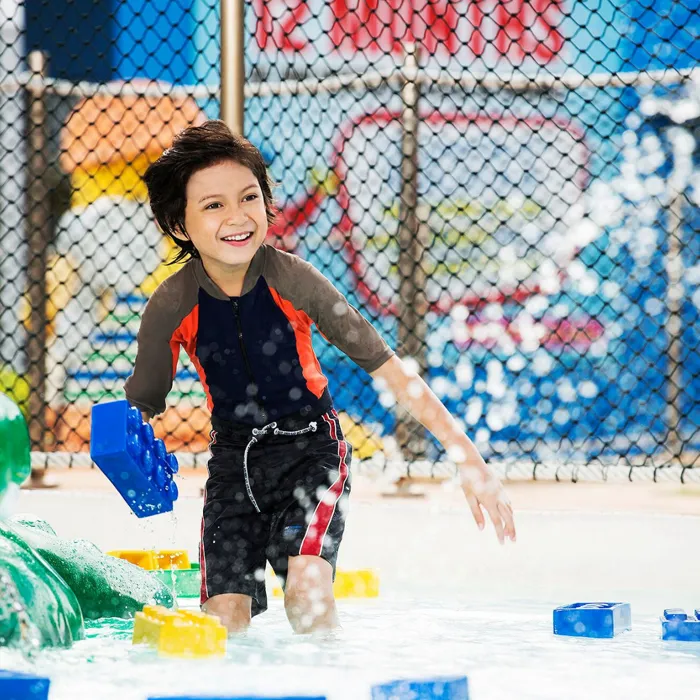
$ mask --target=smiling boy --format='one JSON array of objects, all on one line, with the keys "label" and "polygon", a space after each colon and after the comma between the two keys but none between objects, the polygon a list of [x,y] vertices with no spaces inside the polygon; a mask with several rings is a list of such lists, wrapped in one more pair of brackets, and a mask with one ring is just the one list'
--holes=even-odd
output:
[{"label": "smiling boy", "polygon": [[149,301],[142,318],[134,370],[125,387],[127,399],[149,419],[164,410],[181,347],[185,349],[200,377],[212,416],[212,432],[200,545],[202,609],[219,617],[232,633],[247,629],[252,616],[266,609],[264,570],[267,559],[283,583],[287,616],[296,633],[331,629],[339,625],[332,587],[338,549],[343,535],[350,485],[351,446],[345,441],[325,378],[312,346],[312,325],[375,379],[385,383],[402,406],[431,431],[460,467],[463,489],[477,524],[483,529],[486,509],[500,541],[516,538],[512,510],[501,485],[457,423],[425,383],[398,358],[374,328],[317,269],[300,258],[265,244],[268,228],[276,214],[269,175],[260,152],[246,140],[232,134],[222,121],[213,121],[184,130],[145,175],[152,210],[161,229],[181,248],[177,259],[189,261],[158,288]]}]

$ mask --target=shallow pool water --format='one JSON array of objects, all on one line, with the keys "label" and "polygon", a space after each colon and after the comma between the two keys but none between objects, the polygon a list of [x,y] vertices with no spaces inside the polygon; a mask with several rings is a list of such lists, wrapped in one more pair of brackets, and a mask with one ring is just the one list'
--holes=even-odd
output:
[{"label": "shallow pool water", "polygon": [[[116,619],[88,625],[87,638],[69,650],[42,652],[30,663],[14,652],[0,650],[0,666],[47,675],[53,680],[49,700],[143,700],[156,695],[210,696],[320,694],[331,700],[369,700],[372,683],[458,673],[469,677],[472,700],[648,700],[662,698],[689,700],[700,696],[700,645],[661,642],[659,616],[666,607],[700,608],[700,558],[693,554],[694,543],[700,541],[700,518],[632,513],[545,511],[518,512],[518,544],[499,547],[491,531],[479,533],[462,502],[354,501],[338,564],[342,569],[373,568],[379,572],[382,593],[376,600],[338,601],[343,629],[334,639],[323,641],[292,635],[280,599],[270,599],[270,611],[256,618],[247,636],[231,640],[225,660],[161,660],[150,650],[130,645],[132,622]],[[202,501],[184,498],[178,501],[175,514],[138,522],[116,496],[65,492],[23,493],[22,510],[47,519],[62,537],[88,537],[104,550],[127,548],[197,549]],[[586,640],[557,637],[552,634],[552,609],[576,601],[630,601],[633,629],[612,640]],[[196,601],[181,599],[183,607],[196,607]]]},{"label": "shallow pool water", "polygon": [[50,700],[144,700],[152,695],[279,695],[299,693],[326,695],[329,700],[369,700],[371,684],[393,679],[451,674],[468,675],[474,700],[536,699],[601,700],[632,697],[641,700],[664,697],[692,698],[700,685],[700,644],[663,643],[659,638],[659,620],[649,615],[633,616],[633,629],[612,640],[584,640],[553,636],[550,613],[554,605],[506,604],[473,606],[455,599],[437,604],[409,598],[341,603],[343,629],[335,638],[323,641],[292,635],[279,600],[273,601],[269,612],[257,619],[246,637],[230,640],[226,659],[188,661],[159,659],[150,649],[131,646],[131,621],[107,620],[88,624],[87,638],[69,650],[41,652],[32,663],[6,651],[3,665],[47,675],[52,679]]}]

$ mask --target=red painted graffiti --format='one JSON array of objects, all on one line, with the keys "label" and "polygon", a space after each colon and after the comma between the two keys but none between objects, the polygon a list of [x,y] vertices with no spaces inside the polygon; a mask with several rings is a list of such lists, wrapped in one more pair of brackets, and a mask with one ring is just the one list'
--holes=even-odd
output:
[{"label": "red painted graffiti", "polygon": [[[327,6],[331,14],[329,38],[334,49],[352,53],[359,52],[373,55],[400,54],[408,41],[419,43],[430,55],[441,51],[451,56],[458,54],[465,46],[475,56],[483,56],[488,49],[516,63],[530,56],[542,64],[553,60],[562,50],[565,41],[559,27],[564,16],[562,9],[563,0],[331,0]],[[255,35],[258,47],[263,51],[275,49],[285,52],[302,52],[313,43],[305,34],[302,26],[313,16],[308,0],[254,0],[253,5],[257,22]]]}]

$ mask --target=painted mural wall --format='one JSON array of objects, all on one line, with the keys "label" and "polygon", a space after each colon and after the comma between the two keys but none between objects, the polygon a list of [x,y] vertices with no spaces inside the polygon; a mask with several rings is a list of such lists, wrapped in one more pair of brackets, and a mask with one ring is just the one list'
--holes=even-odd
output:
[{"label": "painted mural wall", "polygon": [[[430,384],[485,454],[580,460],[656,454],[668,434],[668,287],[665,254],[670,235],[682,237],[684,280],[681,308],[683,354],[680,433],[690,445],[700,442],[700,361],[697,348],[700,287],[696,118],[700,115],[700,98],[693,85],[666,82],[658,87],[582,87],[539,92],[473,85],[467,89],[427,89],[420,98],[418,204],[428,305],[425,354]],[[700,60],[700,2],[526,0],[378,0],[285,2],[254,0],[248,6],[246,67],[252,81],[390,70],[401,64],[406,40],[420,43],[425,70],[455,75],[540,76],[570,72],[586,75],[695,68]],[[125,118],[162,120],[134,153],[110,139],[90,138],[87,115],[95,100],[74,103],[59,136],[62,163],[74,187],[71,209],[60,218],[53,254],[57,279],[50,358],[54,405],[64,418],[61,439],[69,449],[84,449],[86,416],[93,401],[119,396],[134,357],[139,314],[151,289],[174,269],[163,264],[169,249],[151,220],[139,176],[180,125],[219,115],[216,99],[134,103],[117,96],[106,111],[117,131]],[[314,262],[375,324],[398,350],[398,231],[400,211],[401,99],[394,89],[248,99],[245,133],[266,155],[283,214],[270,240]],[[160,0],[142,3],[95,4],[89,17],[68,19],[95,25],[100,61],[85,48],[69,59],[52,38],[53,71],[57,77],[106,81],[155,80],[189,85],[218,83],[218,2],[194,2],[187,8]],[[314,340],[338,407],[378,435],[392,433],[392,398],[319,336]],[[164,423],[177,440],[198,450],[206,446],[204,396],[191,368],[182,361]],[[30,48],[46,42],[47,7],[27,1],[27,41]],[[682,224],[679,229],[668,212],[676,196],[682,196]]]}]

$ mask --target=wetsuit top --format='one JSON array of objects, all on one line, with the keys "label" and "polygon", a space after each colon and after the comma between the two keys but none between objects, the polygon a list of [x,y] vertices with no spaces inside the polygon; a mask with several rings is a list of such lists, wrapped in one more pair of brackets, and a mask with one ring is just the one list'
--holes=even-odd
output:
[{"label": "wetsuit top", "polygon": [[394,353],[375,329],[315,267],[297,256],[263,244],[256,252],[246,273],[241,297],[229,297],[211,280],[199,259],[192,259],[157,288],[144,310],[138,335],[138,350],[133,372],[125,384],[126,397],[131,404],[152,416],[165,411],[165,399],[172,386],[180,350],[184,348],[196,369],[205,391],[212,416],[224,421],[253,425],[262,425],[289,415],[313,416],[323,414],[333,406],[327,382],[312,346],[312,324],[316,325],[323,336],[367,372],[373,372],[386,362]]}]

